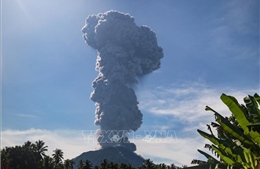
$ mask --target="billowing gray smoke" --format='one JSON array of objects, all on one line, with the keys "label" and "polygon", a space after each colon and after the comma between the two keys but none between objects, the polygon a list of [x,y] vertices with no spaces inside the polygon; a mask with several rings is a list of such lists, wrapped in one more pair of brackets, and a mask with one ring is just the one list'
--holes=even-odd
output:
[{"label": "billowing gray smoke", "polygon": [[160,60],[163,56],[163,49],[157,45],[157,41],[155,33],[145,26],[138,27],[135,23],[133,17],[128,14],[124,14],[116,11],[109,11],[96,15],[92,15],[87,18],[85,25],[82,29],[84,36],[84,38],[88,45],[96,49],[98,54],[96,64],[96,69],[99,73],[92,86],[94,90],[91,95],[91,99],[96,103],[96,115],[95,124],[100,126],[100,130],[97,132],[99,144],[103,147],[118,146],[123,146],[133,151],[137,149],[134,144],[130,143],[126,135],[131,131],[135,131],[142,125],[142,114],[138,108],[138,102],[134,90],[130,87],[137,83],[137,77],[141,77],[155,70],[160,68]]}]

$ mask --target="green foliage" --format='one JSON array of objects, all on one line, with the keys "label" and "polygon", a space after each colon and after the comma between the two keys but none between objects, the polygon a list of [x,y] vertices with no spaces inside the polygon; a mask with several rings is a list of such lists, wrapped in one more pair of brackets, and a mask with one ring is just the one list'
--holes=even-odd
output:
[{"label": "green foliage", "polygon": [[62,168],[63,153],[61,149],[55,149],[53,152],[52,156],[54,161],[54,167],[55,169],[59,169]]},{"label": "green foliage", "polygon": [[[50,157],[44,153],[48,151],[47,147],[43,141],[39,140],[34,143],[28,141],[23,144],[25,145],[20,146],[10,147],[6,147],[1,150],[1,169],[73,169],[74,161],[69,159],[63,160],[63,151],[60,149],[55,149]],[[77,169],[136,169],[129,164],[123,164],[125,163],[118,164],[113,162],[109,162],[109,161],[105,159],[97,166],[93,166],[89,160],[80,160],[77,165],[76,163]],[[160,164],[155,164],[149,159],[144,161],[143,165],[137,169],[177,169],[186,168],[186,166],[180,167],[176,167],[174,164],[168,165],[162,163]]]},{"label": "green foliage", "polygon": [[73,169],[72,164],[73,166],[73,161],[71,160],[65,160],[63,164],[63,154],[62,150],[58,149],[54,150],[53,157],[48,156],[44,153],[48,150],[47,149],[48,146],[45,146],[45,143],[41,140],[39,140],[34,143],[33,143],[29,141],[26,142],[21,146],[10,147],[6,147],[1,150],[1,168],[4,169]]},{"label": "green foliage", "polygon": [[5,168],[20,169],[24,168],[25,169],[29,168],[40,169],[41,161],[41,154],[44,153],[44,150],[40,152],[37,148],[37,144],[34,144],[29,141],[25,142],[23,146],[7,147],[2,150],[1,151],[1,157],[2,161],[1,164],[1,168]]},{"label": "green foliage", "polygon": [[[230,117],[224,117],[220,114],[208,106],[207,105],[205,111],[210,111],[214,113],[216,122],[212,122],[211,125],[207,125],[210,132],[210,134],[200,130],[197,130],[200,135],[205,138],[211,141],[211,145],[207,144],[205,147],[212,151],[215,155],[221,159],[219,161],[210,155],[200,150],[197,150],[208,159],[207,163],[211,164],[212,167],[222,168],[226,168],[231,166],[239,168],[252,169],[256,168],[260,163],[260,134],[257,127],[260,121],[260,111],[258,108],[260,103],[260,99],[259,95],[255,94],[254,97],[250,95],[244,98],[245,105],[239,104],[235,97],[222,94],[220,98],[224,104],[228,107],[232,114]],[[217,132],[217,136],[214,135],[210,127],[216,128]]]},{"label": "green foliage", "polygon": [[64,165],[63,163],[64,169],[72,169],[73,167],[74,161],[69,159],[65,159],[67,160],[64,160]]}]

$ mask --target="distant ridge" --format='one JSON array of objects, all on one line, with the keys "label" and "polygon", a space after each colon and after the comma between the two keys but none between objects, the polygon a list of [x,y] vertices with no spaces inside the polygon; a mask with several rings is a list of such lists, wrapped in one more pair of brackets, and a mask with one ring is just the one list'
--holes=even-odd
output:
[{"label": "distant ridge", "polygon": [[141,156],[123,147],[118,146],[116,147],[110,147],[94,151],[91,151],[85,152],[78,156],[73,159],[71,159],[75,162],[74,165],[76,168],[80,160],[86,161],[84,160],[89,160],[92,164],[94,166],[100,165],[101,162],[105,159],[109,162],[113,162],[119,164],[123,163],[127,164],[131,164],[134,167],[139,167],[143,164],[144,160]]}]

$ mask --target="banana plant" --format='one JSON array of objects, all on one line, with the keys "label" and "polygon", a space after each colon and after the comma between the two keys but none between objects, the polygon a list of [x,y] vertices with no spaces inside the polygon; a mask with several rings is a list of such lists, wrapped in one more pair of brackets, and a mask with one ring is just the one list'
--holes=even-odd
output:
[{"label": "banana plant", "polygon": [[260,97],[257,93],[253,96],[248,95],[244,99],[245,105],[239,104],[235,97],[222,94],[220,98],[224,104],[228,107],[232,114],[228,119],[228,117],[224,117],[219,113],[213,109],[206,105],[205,111],[210,111],[214,113],[216,122],[212,122],[211,125],[212,127],[217,129],[218,134],[219,135],[215,136],[212,131],[210,125],[207,125],[210,133],[205,132],[198,129],[198,133],[203,137],[207,139],[212,143],[211,145],[207,144],[205,147],[210,149],[211,151],[215,153],[220,160],[218,160],[203,151],[197,150],[209,160],[207,162],[213,166],[220,168],[227,168],[232,167],[248,169],[254,169],[258,166],[260,166],[260,134],[257,129],[259,129],[260,125],[260,112],[259,108],[260,102]]},{"label": "banana plant", "polygon": [[[222,94],[221,96],[221,100],[228,106],[233,115],[234,115],[240,126],[243,130],[244,134],[249,136],[252,140],[253,141],[259,146],[260,146],[260,134],[254,131],[249,131],[249,130],[248,126],[251,124],[248,119],[247,119],[245,115],[246,115],[246,109],[243,111],[242,107],[234,97],[225,95],[226,94]],[[254,121],[252,120],[256,118],[254,118],[251,116],[247,117],[250,118],[250,121]],[[258,104],[254,105],[254,108],[258,110]],[[250,98],[252,98],[252,96],[247,96]],[[260,114],[260,113],[258,114],[259,116]],[[259,123],[260,121],[260,120],[258,121]]]}]

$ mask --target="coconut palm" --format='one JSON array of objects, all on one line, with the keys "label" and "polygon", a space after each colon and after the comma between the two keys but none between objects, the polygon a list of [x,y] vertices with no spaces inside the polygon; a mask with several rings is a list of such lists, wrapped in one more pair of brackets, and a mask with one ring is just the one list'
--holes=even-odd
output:
[{"label": "coconut palm", "polygon": [[41,140],[39,140],[35,142],[35,145],[36,151],[42,160],[44,156],[45,157],[46,156],[45,153],[47,151],[47,147],[49,146],[45,146],[45,143]]},{"label": "coconut palm", "polygon": [[155,169],[156,168],[153,162],[154,161],[149,160],[151,159],[146,159],[143,164],[141,168],[144,169]]},{"label": "coconut palm", "polygon": [[132,169],[133,167],[129,164],[121,163],[119,167],[119,169]]},{"label": "coconut palm", "polygon": [[35,144],[31,143],[33,142],[28,141],[27,142],[26,141],[22,147],[26,149],[27,150],[35,150]]},{"label": "coconut palm", "polygon": [[63,157],[63,153],[61,149],[56,149],[52,152],[54,152],[52,155],[54,161],[54,165],[55,169],[57,168],[57,169],[61,168],[62,164]]},{"label": "coconut palm", "polygon": [[73,169],[73,167],[74,161],[69,159],[65,159],[67,160],[64,160],[64,164],[62,165],[64,165],[64,169]]},{"label": "coconut palm", "polygon": [[108,162],[105,158],[101,163],[100,165],[101,169],[107,169],[108,167]]},{"label": "coconut palm", "polygon": [[82,159],[81,159],[78,164],[78,169],[83,169],[84,165],[84,163]]},{"label": "coconut palm", "polygon": [[176,165],[172,163],[169,167],[169,169],[177,169],[179,167],[176,166],[174,166]]},{"label": "coconut palm", "polygon": [[111,168],[116,169],[114,165],[116,164],[113,162],[109,162],[108,167],[109,168]]},{"label": "coconut palm", "polygon": [[9,160],[8,153],[10,152],[8,152],[10,148],[4,148],[3,150],[2,148],[0,155],[1,153],[1,169],[8,169],[9,168],[9,164],[10,158]]},{"label": "coconut palm", "polygon": [[163,163],[155,165],[157,166],[157,169],[166,169],[168,167]]},{"label": "coconut palm", "polygon": [[91,169],[93,167],[91,162],[88,160],[86,160],[84,164],[83,169]]},{"label": "coconut palm", "polygon": [[54,167],[53,159],[49,156],[44,156],[43,160],[43,164],[42,164],[44,169],[53,169]]}]

